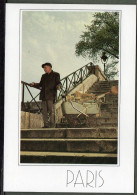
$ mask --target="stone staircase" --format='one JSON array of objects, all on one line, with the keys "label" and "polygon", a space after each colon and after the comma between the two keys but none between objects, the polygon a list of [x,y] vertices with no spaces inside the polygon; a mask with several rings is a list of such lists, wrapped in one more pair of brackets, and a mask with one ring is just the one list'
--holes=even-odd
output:
[{"label": "stone staircase", "polygon": [[[117,148],[118,110],[118,95],[107,94],[105,98],[105,102],[101,104],[101,116],[97,117],[94,115],[90,115],[86,120],[86,125],[85,122],[85,118],[81,115],[78,120],[81,122],[76,123],[77,116],[73,115],[66,116],[67,122],[66,128],[64,123],[57,126],[59,127],[52,129],[41,129],[43,128],[35,129],[21,129],[21,163],[49,163],[81,164],[117,164]],[[110,91],[111,87],[117,85],[118,81],[101,81],[94,84],[88,91],[88,93],[101,94]]]},{"label": "stone staircase", "polygon": [[[118,126],[118,95],[114,95],[111,93],[105,95],[105,100],[101,105],[101,115],[100,117],[90,116],[88,120],[89,120],[89,126],[93,126],[93,125],[97,126],[106,127],[113,127],[117,128]],[[110,91],[112,86],[114,86],[118,85],[118,81],[117,80],[115,81],[101,81],[94,84],[88,91],[88,93],[93,93],[97,95],[99,95]]]}]

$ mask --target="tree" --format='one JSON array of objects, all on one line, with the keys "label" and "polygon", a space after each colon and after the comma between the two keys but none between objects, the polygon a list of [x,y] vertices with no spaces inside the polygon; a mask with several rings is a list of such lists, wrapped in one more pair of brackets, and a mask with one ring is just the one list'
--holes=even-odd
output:
[{"label": "tree", "polygon": [[[117,12],[104,12],[102,13],[96,13],[92,16],[94,16],[94,20],[91,23],[91,25],[85,25],[86,29],[80,37],[80,41],[76,44],[76,48],[75,52],[77,56],[88,57],[89,59],[93,58],[94,59],[100,59],[100,57],[102,54],[102,52],[106,52],[107,56],[113,61],[113,65],[115,64],[115,67],[117,63],[114,63],[119,60],[119,13]],[[108,71],[110,75],[112,73]],[[113,74],[114,76],[114,71]]]},{"label": "tree", "polygon": [[118,73],[118,69],[116,65],[117,65],[118,61],[112,61],[112,62],[107,64],[105,71],[105,75],[111,80],[114,80],[115,78],[116,75],[117,77]]}]

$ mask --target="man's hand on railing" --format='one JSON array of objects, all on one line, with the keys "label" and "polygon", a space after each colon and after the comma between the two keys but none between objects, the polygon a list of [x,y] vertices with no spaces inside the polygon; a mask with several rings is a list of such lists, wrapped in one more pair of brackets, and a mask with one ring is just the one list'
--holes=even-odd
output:
[{"label": "man's hand on railing", "polygon": [[56,90],[61,90],[62,89],[62,85],[60,84],[58,84],[56,88],[58,89]]},{"label": "man's hand on railing", "polygon": [[36,84],[33,82],[29,84],[31,85],[30,86],[32,87]]}]

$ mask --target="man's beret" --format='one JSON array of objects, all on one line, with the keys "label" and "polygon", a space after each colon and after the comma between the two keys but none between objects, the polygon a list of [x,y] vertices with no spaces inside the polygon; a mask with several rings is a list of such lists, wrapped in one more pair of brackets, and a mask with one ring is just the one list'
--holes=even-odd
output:
[{"label": "man's beret", "polygon": [[46,66],[50,66],[52,69],[52,67],[51,63],[47,62],[47,63],[42,64],[42,68],[44,68]]}]

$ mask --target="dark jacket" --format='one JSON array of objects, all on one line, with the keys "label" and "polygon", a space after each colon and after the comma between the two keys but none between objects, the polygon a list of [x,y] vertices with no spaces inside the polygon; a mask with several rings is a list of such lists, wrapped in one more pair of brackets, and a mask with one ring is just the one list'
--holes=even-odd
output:
[{"label": "dark jacket", "polygon": [[40,83],[35,83],[35,87],[37,87],[41,89],[40,96],[40,100],[44,101],[45,100],[51,100],[55,101],[56,96],[57,92],[57,86],[60,85],[61,85],[60,78],[60,74],[56,72],[52,71],[50,74],[44,73],[46,74],[43,74],[41,78]]}]

